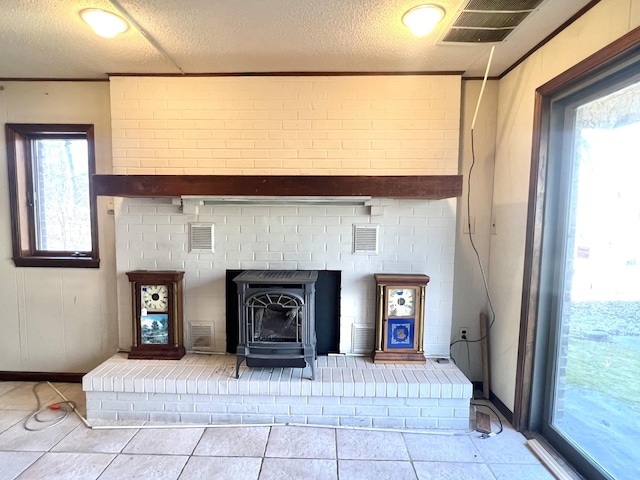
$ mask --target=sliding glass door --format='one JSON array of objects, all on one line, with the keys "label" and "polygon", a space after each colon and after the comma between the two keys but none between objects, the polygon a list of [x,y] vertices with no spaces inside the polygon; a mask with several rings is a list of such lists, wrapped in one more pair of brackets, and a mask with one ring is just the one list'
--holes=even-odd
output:
[{"label": "sliding glass door", "polygon": [[556,101],[552,107],[544,223],[542,241],[539,323],[547,328],[548,338],[541,433],[590,478],[640,479],[640,83],[640,75],[627,73],[573,92]]}]

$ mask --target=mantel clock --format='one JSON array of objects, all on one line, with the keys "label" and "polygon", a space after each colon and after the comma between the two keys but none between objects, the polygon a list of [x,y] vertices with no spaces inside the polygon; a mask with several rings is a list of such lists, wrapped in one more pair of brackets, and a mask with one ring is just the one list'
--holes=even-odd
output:
[{"label": "mantel clock", "polygon": [[424,322],[424,311],[426,288],[430,278],[426,275],[404,274],[376,274],[376,326],[375,349],[373,353],[373,363],[425,363],[423,342]]},{"label": "mantel clock", "polygon": [[131,284],[133,324],[133,344],[128,359],[181,359],[185,354],[185,348],[183,344],[183,280],[184,272],[178,271],[156,271],[139,270],[126,273]]}]

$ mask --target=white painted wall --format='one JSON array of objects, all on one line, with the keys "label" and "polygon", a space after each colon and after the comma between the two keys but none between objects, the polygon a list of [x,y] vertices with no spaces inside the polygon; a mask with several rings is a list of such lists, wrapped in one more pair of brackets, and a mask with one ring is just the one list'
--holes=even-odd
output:
[{"label": "white painted wall", "polygon": [[[469,80],[462,83],[461,135],[459,167],[464,179],[462,197],[458,199],[456,231],[453,319],[450,342],[458,340],[460,327],[468,327],[468,340],[478,340],[481,336],[479,330],[479,315],[482,311],[489,316],[489,308],[480,266],[468,235],[465,231],[468,216],[467,211],[467,196],[469,192],[469,173],[472,162],[471,137],[471,126],[483,81]],[[489,276],[489,255],[491,224],[497,110],[498,82],[489,80],[485,87],[474,129],[475,163],[472,171],[471,182],[470,213],[472,220],[472,237],[486,275]],[[464,343],[460,342],[452,346],[451,353],[459,368],[473,381],[482,381],[481,347],[479,342]]]},{"label": "white painted wall", "polygon": [[9,371],[86,372],[115,353],[117,348],[114,229],[113,217],[106,214],[105,200],[101,199],[98,205],[101,265],[99,269],[73,268],[16,268],[11,258],[12,254],[4,123],[91,123],[95,125],[96,154],[97,173],[109,173],[111,169],[111,141],[109,87],[108,82],[32,82],[0,81],[0,122],[3,126],[0,136],[0,192],[4,196],[0,204],[0,370]]},{"label": "white painted wall", "polygon": [[[577,63],[640,25],[640,0],[603,0],[502,79],[499,86],[497,132],[493,204],[493,214],[496,220],[496,235],[491,235],[490,256],[490,284],[497,313],[496,323],[491,332],[491,389],[509,409],[513,410],[515,388],[525,243],[535,89]],[[495,55],[501,54],[498,46]]]}]

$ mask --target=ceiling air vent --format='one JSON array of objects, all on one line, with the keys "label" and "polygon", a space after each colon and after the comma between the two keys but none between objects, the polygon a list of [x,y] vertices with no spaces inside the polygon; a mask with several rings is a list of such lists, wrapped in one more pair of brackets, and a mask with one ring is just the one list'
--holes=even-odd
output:
[{"label": "ceiling air vent", "polygon": [[367,224],[365,225],[359,225],[353,224],[353,253],[378,254],[378,234],[379,226]]},{"label": "ceiling air vent", "polygon": [[528,15],[534,11],[543,0],[471,0],[459,13],[457,18],[443,38],[443,42],[470,43],[480,43],[499,42],[505,39]]},{"label": "ceiling air vent", "polygon": [[196,253],[209,253],[213,252],[213,239],[214,225],[209,223],[208,224],[200,223],[189,223],[189,252]]}]

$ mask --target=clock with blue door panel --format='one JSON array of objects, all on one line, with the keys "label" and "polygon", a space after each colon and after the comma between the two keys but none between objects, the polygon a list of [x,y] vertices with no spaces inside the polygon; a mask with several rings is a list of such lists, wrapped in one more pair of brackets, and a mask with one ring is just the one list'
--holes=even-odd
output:
[{"label": "clock with blue door panel", "polygon": [[424,304],[427,285],[429,281],[429,277],[425,275],[404,274],[376,274],[376,341],[373,357],[374,363],[425,363],[423,344],[424,316]]}]

